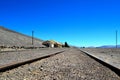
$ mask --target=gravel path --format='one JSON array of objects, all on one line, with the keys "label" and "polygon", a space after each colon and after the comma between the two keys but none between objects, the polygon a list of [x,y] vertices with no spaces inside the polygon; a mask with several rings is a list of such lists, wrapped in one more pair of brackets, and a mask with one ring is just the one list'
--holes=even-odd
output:
[{"label": "gravel path", "polygon": [[119,49],[111,48],[106,49],[98,48],[93,48],[89,49],[91,48],[88,48],[84,49],[80,49],[95,57],[103,61],[105,61],[105,62],[110,64],[120,69],[120,49],[118,48]]},{"label": "gravel path", "polygon": [[33,62],[34,63],[24,65],[20,67],[16,68],[12,70],[1,73],[0,74],[0,80],[120,80],[120,77],[118,76],[113,72],[109,69],[105,67],[99,63],[87,56],[83,53],[77,49],[71,48],[69,49],[68,49],[64,52],[48,58],[40,60],[41,61]]}]

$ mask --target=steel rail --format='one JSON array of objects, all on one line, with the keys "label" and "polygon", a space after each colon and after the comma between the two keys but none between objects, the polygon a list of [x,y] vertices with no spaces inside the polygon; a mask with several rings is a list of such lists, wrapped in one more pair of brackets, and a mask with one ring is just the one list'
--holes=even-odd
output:
[{"label": "steel rail", "polygon": [[19,62],[14,62],[0,66],[0,72],[5,72],[5,71],[13,69],[18,67],[22,65],[28,64],[39,60],[51,57],[52,56],[56,55],[65,51],[64,49],[64,51],[60,51],[55,53],[43,56],[31,59]]},{"label": "steel rail", "polygon": [[98,58],[92,55],[91,56],[88,52],[81,50],[80,51],[84,53],[90,57],[98,62],[103,65],[107,67],[114,72],[119,76],[120,76],[120,69],[116,67],[115,66],[108,63],[102,60],[101,60]]}]

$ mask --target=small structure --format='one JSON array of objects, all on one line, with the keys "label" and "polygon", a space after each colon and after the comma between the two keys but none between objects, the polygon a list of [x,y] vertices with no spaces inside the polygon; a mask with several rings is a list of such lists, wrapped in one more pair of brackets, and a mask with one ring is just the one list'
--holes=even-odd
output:
[{"label": "small structure", "polygon": [[47,47],[51,47],[52,48],[57,47],[61,48],[59,47],[62,47],[62,44],[57,42],[53,40],[46,40],[48,41],[43,41],[45,42],[41,43]]}]

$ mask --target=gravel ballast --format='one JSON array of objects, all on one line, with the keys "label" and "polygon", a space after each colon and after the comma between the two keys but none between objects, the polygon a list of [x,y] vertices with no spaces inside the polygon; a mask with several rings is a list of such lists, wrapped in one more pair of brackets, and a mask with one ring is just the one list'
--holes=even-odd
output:
[{"label": "gravel ballast", "polygon": [[120,80],[120,77],[117,75],[112,71],[108,68],[97,62],[93,59],[92,59],[88,56],[79,50],[80,49],[68,48],[70,49],[66,49],[65,52],[61,53],[51,57],[34,62],[30,64],[27,64],[11,70],[5,72],[1,72],[0,75],[0,80]]}]

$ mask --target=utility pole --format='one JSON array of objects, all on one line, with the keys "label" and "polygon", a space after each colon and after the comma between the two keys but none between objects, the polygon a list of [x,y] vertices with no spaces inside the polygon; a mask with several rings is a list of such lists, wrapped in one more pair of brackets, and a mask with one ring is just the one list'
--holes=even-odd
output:
[{"label": "utility pole", "polygon": [[118,41],[117,43],[118,39],[118,31],[116,29],[116,49],[117,47]]},{"label": "utility pole", "polygon": [[32,31],[32,45],[34,45],[34,31]]}]

